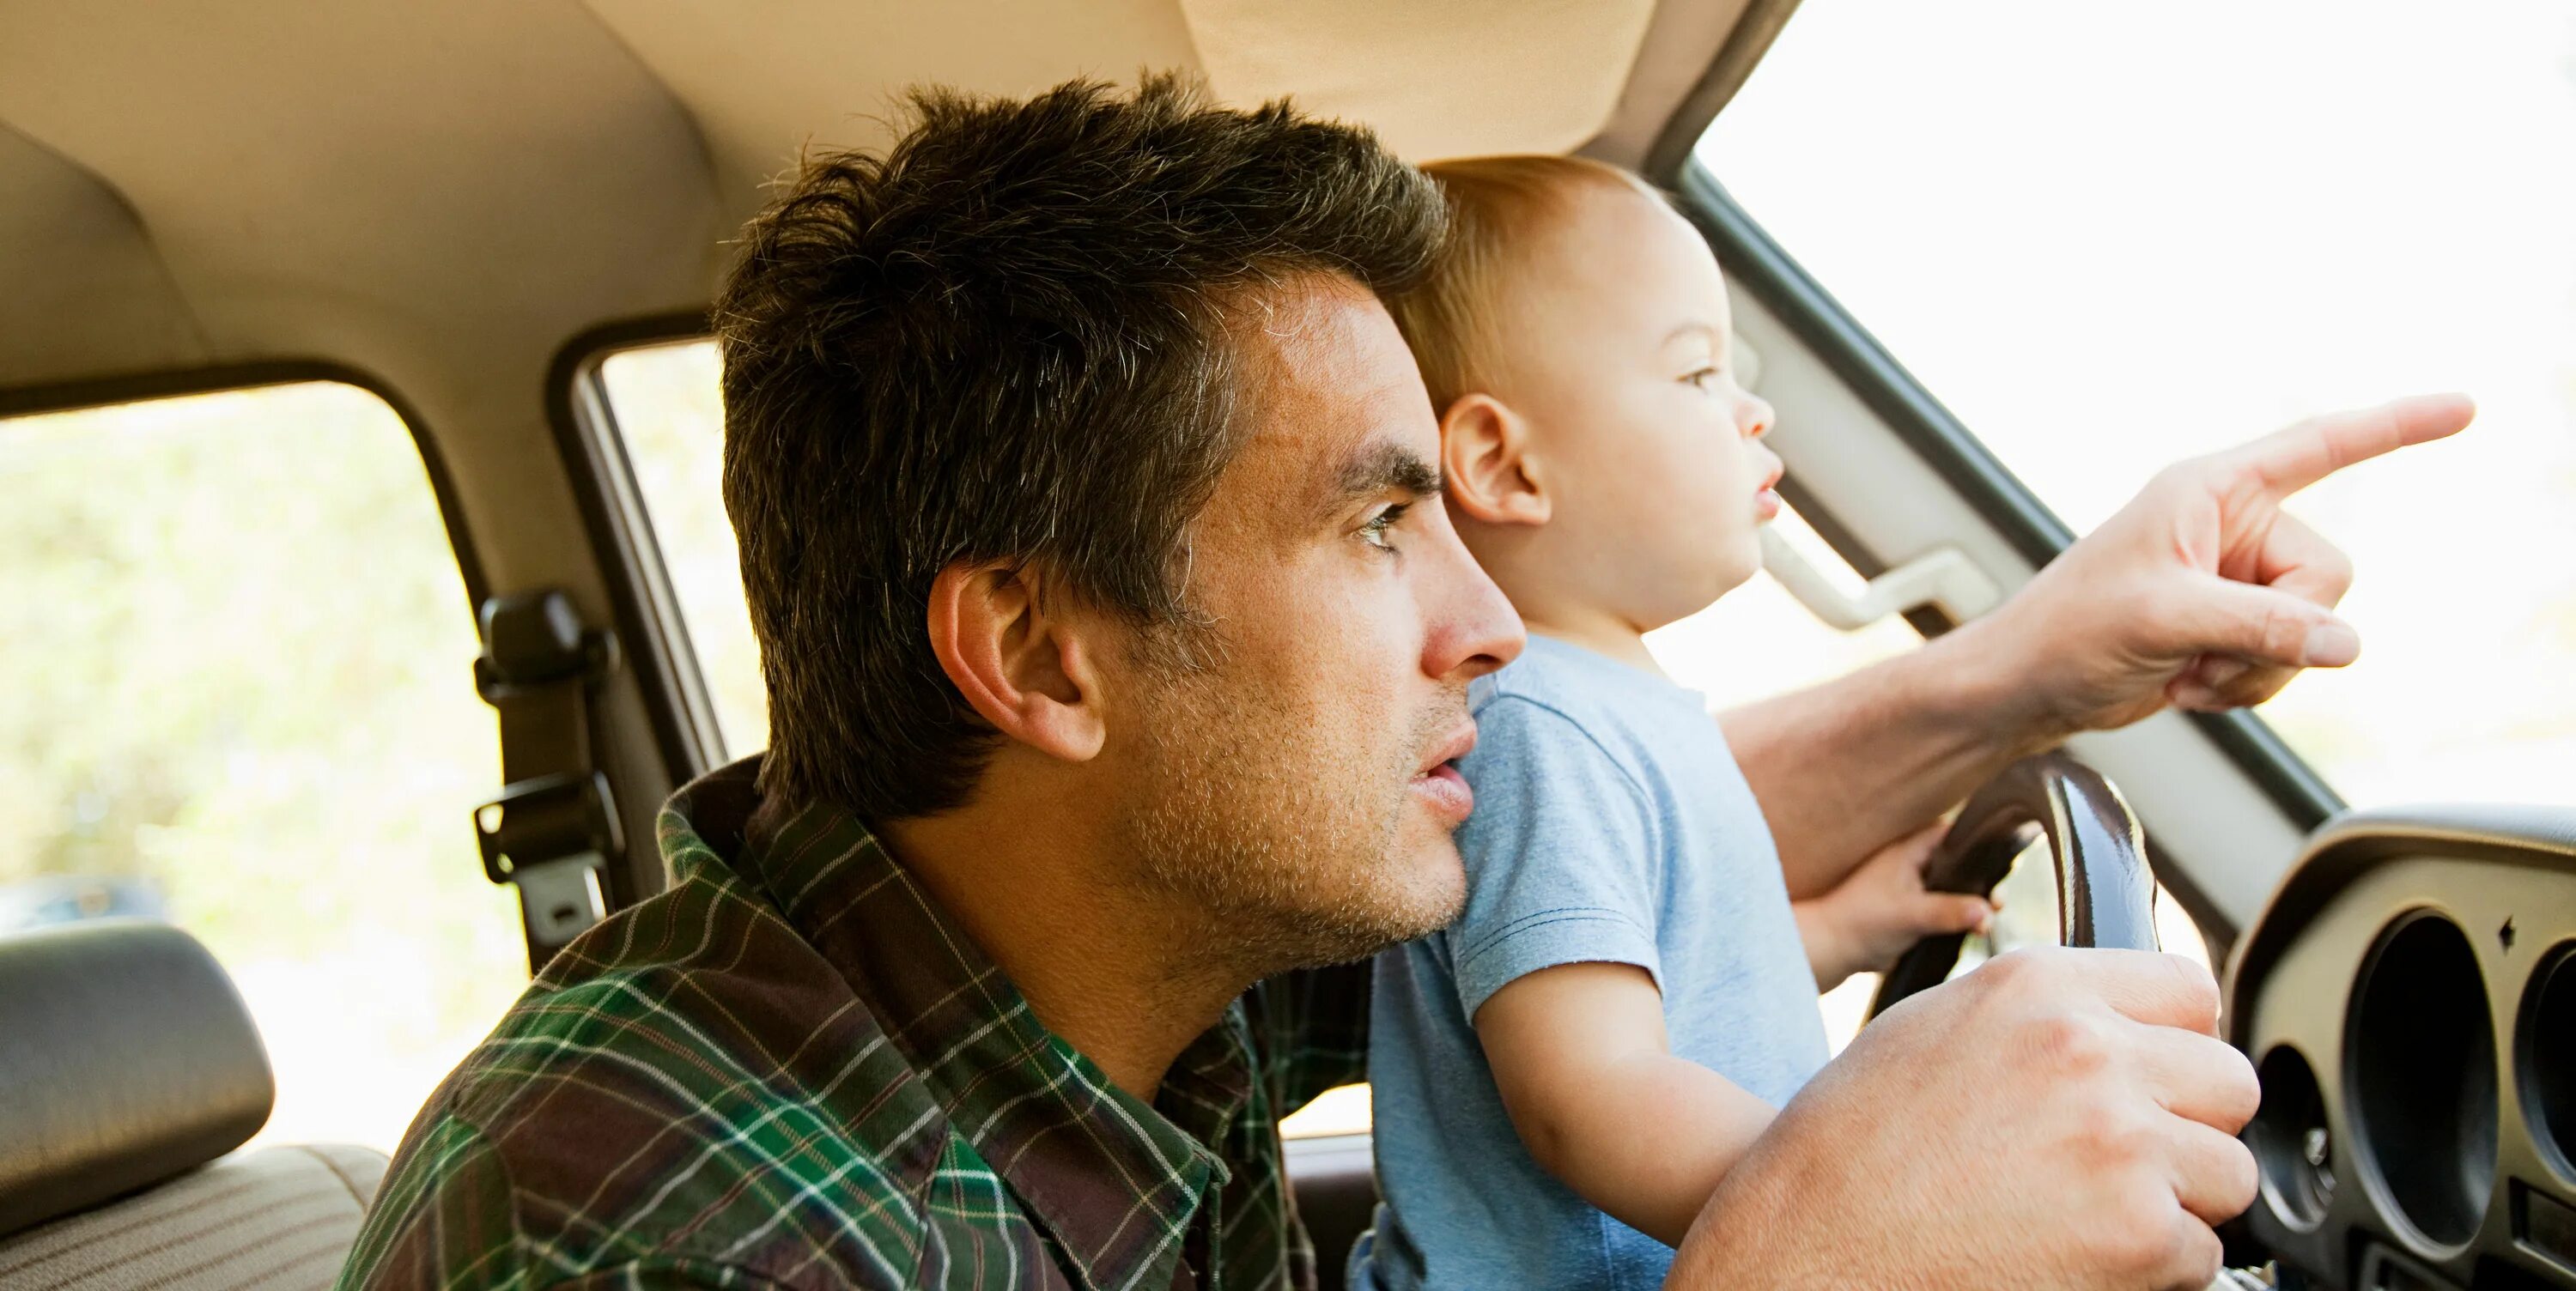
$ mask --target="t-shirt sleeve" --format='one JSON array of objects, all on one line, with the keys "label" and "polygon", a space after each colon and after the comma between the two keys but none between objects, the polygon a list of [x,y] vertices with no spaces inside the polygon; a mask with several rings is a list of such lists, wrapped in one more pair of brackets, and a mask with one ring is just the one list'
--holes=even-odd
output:
[{"label": "t-shirt sleeve", "polygon": [[1475,808],[1457,836],[1468,879],[1467,907],[1446,936],[1463,1013],[1469,1020],[1491,995],[1520,976],[1565,963],[1595,962],[1632,963],[1661,978],[1654,931],[1660,891],[1657,818],[1636,778],[1577,721],[1555,708],[1521,696],[1498,696],[1478,713],[1479,741],[1462,768],[1475,794]]}]

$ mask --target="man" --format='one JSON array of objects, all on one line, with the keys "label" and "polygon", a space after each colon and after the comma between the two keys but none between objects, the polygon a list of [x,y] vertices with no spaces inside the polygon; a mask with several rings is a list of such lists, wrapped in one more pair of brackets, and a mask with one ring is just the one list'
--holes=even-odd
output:
[{"label": "man", "polygon": [[[1331,967],[1445,923],[1462,895],[1451,831],[1472,807],[1449,765],[1469,747],[1464,685],[1517,653],[1520,627],[1443,518],[1433,417],[1417,371],[1377,298],[1418,273],[1441,233],[1438,196],[1362,133],[1272,109],[1212,110],[1172,80],[1150,80],[1131,98],[1077,83],[1017,104],[931,95],[887,157],[824,157],[756,225],[719,309],[728,423],[725,480],[772,705],[773,751],[684,789],[662,822],[676,884],[566,949],[414,1124],[344,1276],[344,1285],[1242,1288],[1312,1285],[1312,1259],[1284,1188],[1276,1121],[1316,1091],[1360,1076],[1365,968]],[[2216,995],[2206,975],[2161,955],[2065,952],[2009,957],[1884,1019],[1798,1099],[1702,1214],[1673,1270],[1673,1286],[2153,1287],[2205,1279],[2216,1261],[2209,1225],[2251,1198],[2252,1163],[2231,1137],[2256,1101],[2247,1064],[2211,1037]],[[2301,665],[2348,661],[2340,557],[2277,512],[2277,495],[2349,459],[2457,428],[2466,406],[2431,400],[2323,423],[2170,473],[1995,617],[1844,685],[1773,703],[1729,723],[1788,854],[1848,852],[1915,827],[2020,752],[2165,705],[2252,702]]]}]

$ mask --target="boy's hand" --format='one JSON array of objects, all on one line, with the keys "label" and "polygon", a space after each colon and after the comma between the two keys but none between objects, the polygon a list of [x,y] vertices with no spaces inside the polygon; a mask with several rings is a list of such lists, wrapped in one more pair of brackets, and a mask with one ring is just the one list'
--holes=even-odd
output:
[{"label": "boy's hand", "polygon": [[1928,936],[1979,931],[1987,927],[1996,907],[1982,897],[1927,891],[1923,871],[1948,826],[1943,821],[1882,847],[1824,895],[1792,905],[1820,990],[1829,990],[1857,972],[1882,970],[1916,942]]}]

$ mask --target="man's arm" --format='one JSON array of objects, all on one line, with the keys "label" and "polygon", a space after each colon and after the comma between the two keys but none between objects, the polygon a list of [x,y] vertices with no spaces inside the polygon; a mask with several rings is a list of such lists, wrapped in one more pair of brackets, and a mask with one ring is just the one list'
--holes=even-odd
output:
[{"label": "man's arm", "polygon": [[2017,757],[2051,746],[2077,731],[2125,726],[2168,706],[2214,710],[2260,703],[2306,666],[2343,666],[2358,656],[2358,635],[2330,611],[2350,585],[2351,565],[2341,553],[2279,507],[2285,497],[2347,465],[2460,431],[2474,412],[2465,396],[2424,396],[2313,419],[2252,443],[2169,467],[2116,515],[2060,556],[1997,611],[1916,651],[1839,681],[1731,712],[1722,721],[1778,842],[1793,897],[1815,896],[1880,845],[1930,821]]},{"label": "man's arm", "polygon": [[2018,758],[2051,746],[2069,732],[2043,722],[2011,684],[1995,652],[1982,650],[1973,623],[1903,655],[1839,679],[1730,711],[1720,718],[1727,738],[1774,835],[1792,899],[1806,901],[1831,891],[1863,860],[1889,841],[1924,827]]}]

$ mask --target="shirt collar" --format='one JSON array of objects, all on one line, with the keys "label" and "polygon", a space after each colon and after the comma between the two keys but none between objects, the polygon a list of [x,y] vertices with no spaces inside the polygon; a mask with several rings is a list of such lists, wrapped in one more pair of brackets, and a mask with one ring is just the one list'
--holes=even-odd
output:
[{"label": "shirt collar", "polygon": [[753,886],[839,973],[902,1052],[950,1120],[1099,1291],[1168,1287],[1189,1223],[1210,1188],[1225,1181],[1230,1168],[1217,1149],[1252,1092],[1250,1039],[1239,1008],[1185,1050],[1164,1083],[1158,1109],[1121,1090],[1091,1061],[1043,1027],[1013,984],[853,814],[829,804],[771,811],[758,795],[756,757],[712,773],[682,790],[665,810],[660,835],[665,858],[682,878],[713,865]]}]

